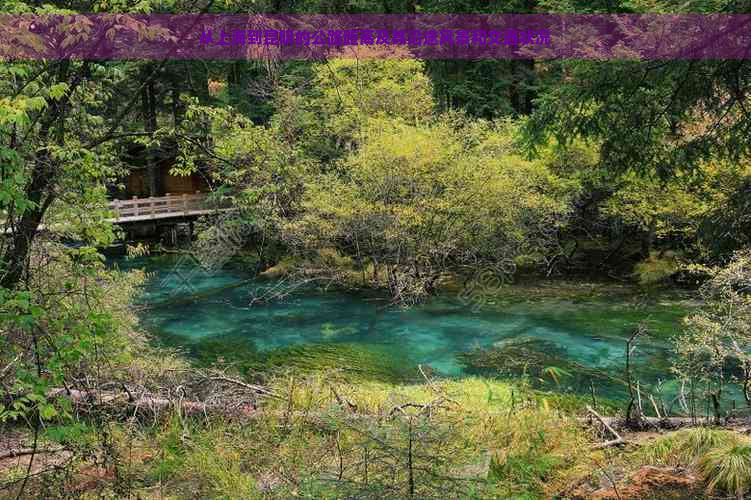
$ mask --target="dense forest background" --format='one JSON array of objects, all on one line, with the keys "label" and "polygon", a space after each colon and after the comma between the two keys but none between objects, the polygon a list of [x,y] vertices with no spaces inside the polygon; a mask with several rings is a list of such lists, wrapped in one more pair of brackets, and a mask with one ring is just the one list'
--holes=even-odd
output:
[{"label": "dense forest background", "polygon": [[[636,269],[644,282],[675,276],[682,262],[721,263],[748,242],[747,98],[748,72],[746,61],[561,61],[499,60],[371,61],[363,48],[362,59],[339,62],[291,61],[81,61],[15,62],[4,65],[6,154],[5,199],[22,196],[35,206],[10,212],[9,225],[21,230],[4,249],[4,287],[13,288],[21,276],[36,228],[49,211],[82,210],[91,214],[91,206],[79,202],[114,189],[132,164],[155,166],[156,158],[175,157],[175,173],[202,172],[221,195],[255,212],[259,238],[277,240],[288,252],[308,254],[325,247],[342,251],[363,267],[366,262],[388,274],[397,248],[409,247],[405,260],[428,263],[424,283],[408,285],[430,290],[439,271],[481,261],[525,257],[548,274],[588,271],[622,278]],[[744,12],[743,2],[694,2],[678,5],[645,2],[599,3],[536,2],[512,3],[319,3],[248,5],[241,3],[205,5],[205,12],[325,13],[566,12],[589,13]],[[366,190],[405,189],[407,183],[494,185],[498,193],[464,207],[464,214],[440,214],[445,218],[472,218],[476,228],[468,234],[445,234],[447,223],[425,227],[425,220],[414,220],[375,241],[371,223],[361,233],[353,218],[382,217],[389,193]],[[196,11],[193,5],[142,2],[134,6],[102,4],[59,4],[59,10],[170,13]],[[400,207],[416,217],[439,209],[419,203],[453,203],[449,184],[440,193],[398,193]],[[332,214],[324,193],[315,193],[325,185],[326,191],[347,190],[346,213]],[[56,184],[77,182],[86,195],[69,201]],[[326,218],[338,218],[338,228],[326,227],[328,242],[312,240]],[[516,193],[491,181],[493,175],[522,180]],[[7,12],[30,12],[34,5],[9,2]],[[262,253],[260,267],[280,261],[280,253]],[[389,179],[384,167],[398,164],[402,180]],[[419,245],[432,246],[440,238],[446,243],[428,255]],[[150,174],[150,191],[159,192],[158,177]],[[396,139],[415,149],[402,153]],[[418,242],[417,233],[439,230]],[[355,206],[375,200],[383,206]],[[370,247],[350,248],[368,240]]]}]

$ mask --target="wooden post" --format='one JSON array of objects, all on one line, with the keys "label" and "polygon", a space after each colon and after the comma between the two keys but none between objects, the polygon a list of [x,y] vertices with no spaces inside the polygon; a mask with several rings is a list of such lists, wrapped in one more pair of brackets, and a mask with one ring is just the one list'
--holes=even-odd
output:
[{"label": "wooden post", "polygon": [[119,200],[116,199],[112,201],[112,206],[116,222],[119,218]]},{"label": "wooden post", "polygon": [[187,195],[188,194],[184,193],[182,195],[183,215],[187,215],[188,209],[188,202]]},{"label": "wooden post", "polygon": [[138,199],[137,195],[132,197],[133,203],[133,208],[134,212],[133,214],[134,216],[138,216],[140,211],[139,210],[137,201]]}]

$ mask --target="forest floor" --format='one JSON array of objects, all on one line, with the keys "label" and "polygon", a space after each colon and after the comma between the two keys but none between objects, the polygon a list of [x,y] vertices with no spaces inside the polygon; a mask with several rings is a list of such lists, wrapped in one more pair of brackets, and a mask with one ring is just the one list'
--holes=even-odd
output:
[{"label": "forest floor", "polygon": [[[442,490],[454,498],[563,498],[582,499],[705,498],[706,479],[696,467],[697,457],[686,451],[698,442],[710,447],[745,440],[745,428],[620,431],[625,445],[599,447],[613,437],[595,421],[586,423],[583,400],[578,411],[557,408],[556,398],[509,383],[478,378],[459,380],[427,380],[422,384],[351,383],[323,374],[302,379],[280,378],[269,385],[284,398],[263,400],[260,411],[253,418],[187,417],[174,410],[155,415],[106,412],[97,416],[82,413],[73,421],[53,423],[41,431],[31,468],[29,452],[0,459],[0,497],[15,498],[26,474],[31,474],[22,498],[103,497],[168,498],[370,498],[377,493],[381,498],[440,498]],[[18,424],[0,429],[0,457],[14,450],[27,450],[33,446],[33,435]],[[371,456],[369,468],[363,466],[363,456]]]}]

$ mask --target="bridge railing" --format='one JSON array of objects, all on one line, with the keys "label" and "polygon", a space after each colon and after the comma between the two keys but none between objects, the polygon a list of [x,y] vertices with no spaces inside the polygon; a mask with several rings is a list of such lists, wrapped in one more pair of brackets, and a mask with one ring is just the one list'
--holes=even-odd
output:
[{"label": "bridge railing", "polygon": [[166,196],[159,197],[141,198],[134,197],[128,200],[115,200],[110,203],[110,207],[114,213],[115,220],[123,219],[133,217],[160,218],[167,216],[173,216],[188,215],[192,212],[207,210],[206,201],[206,195],[197,191],[195,194],[185,194],[173,195],[168,193]]}]

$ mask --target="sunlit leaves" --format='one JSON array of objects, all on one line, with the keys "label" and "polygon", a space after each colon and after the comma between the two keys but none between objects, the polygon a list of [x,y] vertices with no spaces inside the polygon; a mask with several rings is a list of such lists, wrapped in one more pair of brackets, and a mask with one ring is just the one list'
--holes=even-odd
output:
[{"label": "sunlit leaves", "polygon": [[428,122],[432,119],[433,105],[431,84],[424,72],[423,62],[412,59],[333,59],[313,66],[314,85],[310,92],[303,95],[294,95],[282,90],[279,94],[278,103],[279,112],[273,121],[280,131],[301,145],[307,153],[315,159],[324,162],[338,158],[355,148],[362,142],[370,121],[382,119],[399,120],[411,125]]},{"label": "sunlit leaves", "polygon": [[48,94],[52,100],[58,100],[68,91],[69,87],[67,82],[61,82],[54,84],[49,87]]},{"label": "sunlit leaves", "polygon": [[[409,126],[398,120],[374,120],[358,150],[341,163],[338,172],[323,175],[307,184],[300,217],[284,225],[286,238],[308,250],[334,248],[373,268],[371,285],[386,285],[400,300],[409,301],[427,294],[437,276],[446,271],[460,272],[463,264],[476,266],[504,258],[533,257],[541,251],[565,221],[569,209],[570,191],[550,188],[558,179],[541,164],[527,161],[512,154],[494,156],[487,144],[502,142],[496,135],[506,133],[503,129],[475,129],[479,140],[467,139],[468,130],[455,130],[443,124],[426,127]],[[388,275],[378,276],[379,265]]]},{"label": "sunlit leaves", "polygon": [[751,253],[746,249],[736,253],[732,261],[725,267],[705,270],[711,276],[701,288],[704,305],[694,314],[685,319],[685,328],[675,340],[677,355],[673,367],[679,376],[696,384],[709,396],[714,396],[719,401],[726,385],[734,383],[747,400],[751,400],[751,304]]}]

